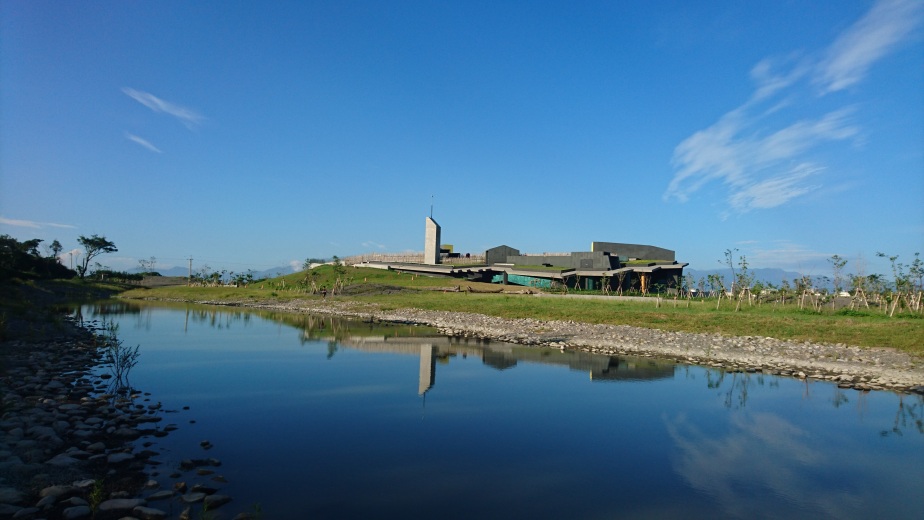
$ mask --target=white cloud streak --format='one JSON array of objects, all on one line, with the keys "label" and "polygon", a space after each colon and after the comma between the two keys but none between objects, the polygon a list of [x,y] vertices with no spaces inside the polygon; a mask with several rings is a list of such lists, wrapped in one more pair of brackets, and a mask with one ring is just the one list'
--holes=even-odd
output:
[{"label": "white cloud streak", "polygon": [[152,94],[127,87],[121,89],[125,94],[155,112],[168,114],[176,118],[185,124],[189,128],[196,126],[204,120],[203,116],[193,110],[164,100],[157,97]]},{"label": "white cloud streak", "polygon": [[841,90],[861,81],[873,64],[902,42],[918,24],[924,11],[924,3],[919,0],[884,0],[876,3],[865,16],[839,36],[826,52],[815,80],[825,93]]},{"label": "white cloud streak", "polygon": [[674,175],[664,194],[664,199],[684,202],[709,183],[719,181],[728,188],[727,202],[730,209],[737,213],[780,206],[823,187],[819,182],[808,183],[809,178],[817,178],[825,168],[821,160],[808,156],[823,144],[860,138],[861,129],[854,123],[854,107],[846,106],[817,115],[795,119],[785,111],[794,106],[807,84],[813,84],[821,95],[842,89],[863,79],[871,65],[899,43],[919,21],[924,2],[900,0],[883,0],[876,4],[862,19],[846,30],[818,57],[791,56],[783,59],[768,58],[757,63],[749,73],[756,86],[750,98],[742,105],[725,114],[714,124],[689,136],[675,148],[672,160]]},{"label": "white cloud streak", "polygon": [[384,250],[386,249],[386,246],[382,244],[372,241],[366,241],[360,244],[366,248]]},{"label": "white cloud streak", "polygon": [[153,152],[159,153],[163,153],[161,150],[147,140],[133,134],[126,133],[126,138],[131,141],[132,141]]},{"label": "white cloud streak", "polygon": [[23,227],[35,229],[41,229],[50,227],[53,228],[72,229],[76,229],[76,226],[67,224],[50,223],[16,219],[11,219],[0,216],[0,225],[5,225],[17,227]]}]

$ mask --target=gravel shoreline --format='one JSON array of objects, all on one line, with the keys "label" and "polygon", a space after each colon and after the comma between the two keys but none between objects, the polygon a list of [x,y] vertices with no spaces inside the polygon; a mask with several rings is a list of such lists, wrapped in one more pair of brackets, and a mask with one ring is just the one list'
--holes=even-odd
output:
[{"label": "gravel shoreline", "polygon": [[[161,422],[177,410],[166,410],[149,395],[133,389],[130,394],[114,394],[111,374],[103,372],[103,339],[97,326],[50,318],[25,325],[31,330],[28,339],[0,341],[2,416],[0,420],[0,518],[25,519],[95,519],[138,518],[143,519],[192,518],[194,508],[217,509],[232,499],[218,492],[223,478],[213,472],[221,462],[211,458],[181,460],[178,467],[161,470],[155,438],[162,437],[179,427]],[[162,484],[151,477],[166,478],[172,482]],[[246,512],[234,518],[251,518]]]},{"label": "gravel shoreline", "polygon": [[370,304],[332,298],[324,300],[237,302],[199,301],[195,303],[295,312],[324,314],[389,322],[412,323],[436,327],[442,333],[453,336],[476,337],[518,344],[565,349],[573,349],[608,355],[634,355],[674,359],[683,363],[723,368],[732,371],[760,372],[769,374],[832,381],[842,387],[860,390],[890,390],[899,392],[924,394],[924,361],[894,349],[789,341],[766,337],[673,332],[622,325],[597,325],[571,321],[556,321],[529,319],[506,319],[471,313],[409,309],[384,311]]}]

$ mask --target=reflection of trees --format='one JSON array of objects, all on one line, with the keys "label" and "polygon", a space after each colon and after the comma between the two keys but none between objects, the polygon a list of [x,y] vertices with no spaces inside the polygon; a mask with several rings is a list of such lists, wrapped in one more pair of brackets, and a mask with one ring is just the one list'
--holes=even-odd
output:
[{"label": "reflection of trees", "polygon": [[[719,369],[705,369],[707,388],[718,390],[718,395],[722,397],[724,407],[731,409],[744,408],[747,404],[750,390],[753,384],[770,387],[779,387],[779,377],[754,373],[730,372]],[[898,405],[892,426],[880,432],[882,436],[899,435],[910,429],[924,435],[924,396],[917,395],[898,394]],[[849,392],[857,392],[857,413],[862,415],[866,407],[865,397],[869,391],[845,390],[833,383],[814,381],[807,378],[801,382],[804,386],[803,399],[811,400],[811,388],[814,383],[833,386],[833,396],[829,401],[836,409],[850,402]]]},{"label": "reflection of trees", "polygon": [[832,399],[832,402],[835,408],[839,408],[842,404],[846,404],[849,400],[845,393],[838,385],[834,385],[834,395]]},{"label": "reflection of trees", "polygon": [[924,396],[908,396],[899,394],[899,402],[892,428],[888,430],[883,430],[879,433],[883,436],[896,435],[903,436],[903,430],[912,427],[917,430],[919,434],[924,434],[924,406]]},{"label": "reflection of trees", "polygon": [[[744,408],[747,402],[751,385],[755,383],[759,386],[779,387],[777,378],[768,379],[764,374],[755,374],[740,372],[731,372],[731,377],[727,378],[729,371],[706,369],[707,388],[720,390],[719,394],[723,396],[723,403],[726,408]],[[729,379],[727,387],[722,387]]]}]

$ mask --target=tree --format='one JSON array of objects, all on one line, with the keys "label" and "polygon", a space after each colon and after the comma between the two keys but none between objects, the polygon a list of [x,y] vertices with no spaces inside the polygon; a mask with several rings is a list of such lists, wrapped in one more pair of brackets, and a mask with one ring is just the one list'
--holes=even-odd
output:
[{"label": "tree", "polygon": [[[737,281],[737,277],[734,266],[734,253],[738,251],[736,247],[735,249],[726,249],[724,253],[725,259],[724,264],[728,266],[731,272],[732,276],[732,284],[731,291],[733,294],[736,293],[736,289],[735,285]],[[718,262],[723,263],[721,260]]]},{"label": "tree", "polygon": [[49,247],[51,252],[51,256],[57,260],[58,257],[63,250],[63,247],[59,241],[55,238]]},{"label": "tree", "polygon": [[82,235],[76,240],[85,250],[84,257],[77,269],[80,278],[83,279],[87,272],[91,260],[97,256],[104,253],[110,253],[118,251],[114,243],[95,234],[88,238]]},{"label": "tree", "polygon": [[41,239],[30,239],[22,242],[8,235],[0,235],[0,279],[15,278],[29,279],[70,278],[75,273],[59,263],[56,257],[42,257],[39,253],[38,249]]},{"label": "tree", "polygon": [[152,274],[155,272],[156,260],[156,256],[151,256],[149,260],[141,259],[138,260],[143,275],[144,274]]},{"label": "tree", "polygon": [[839,295],[843,288],[844,279],[842,274],[843,270],[847,263],[847,260],[835,254],[828,260],[832,267],[833,280],[835,296]]}]

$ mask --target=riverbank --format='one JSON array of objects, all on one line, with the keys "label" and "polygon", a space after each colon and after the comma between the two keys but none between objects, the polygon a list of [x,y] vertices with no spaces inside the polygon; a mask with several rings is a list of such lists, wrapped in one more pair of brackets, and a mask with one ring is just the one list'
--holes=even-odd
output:
[{"label": "riverbank", "polygon": [[[3,318],[3,336],[0,345],[0,392],[2,407],[0,422],[0,518],[30,519],[35,518],[55,519],[174,518],[190,517],[192,507],[216,509],[231,499],[217,492],[220,485],[196,483],[201,466],[221,465],[214,459],[188,459],[165,475],[158,468],[156,439],[179,427],[175,424],[163,424],[166,417],[178,410],[166,410],[150,395],[118,384],[105,365],[106,340],[99,323],[84,323],[54,310],[52,306],[75,296],[73,292],[49,290],[45,287],[21,285],[5,287],[7,296],[16,293],[15,302],[4,300],[0,313]],[[89,287],[83,297],[109,296],[114,292]],[[162,484],[153,478],[159,475],[171,480]]]},{"label": "riverbank", "polygon": [[432,326],[449,335],[476,337],[512,343],[562,349],[574,349],[608,355],[639,355],[673,359],[679,362],[721,368],[732,371],[760,372],[775,375],[836,382],[840,387],[861,390],[886,390],[924,394],[924,360],[894,349],[861,347],[839,344],[787,341],[766,337],[673,332],[623,325],[602,325],[568,321],[499,318],[481,314],[413,309],[382,310],[378,305],[351,300],[330,299],[313,299],[246,301],[198,301],[194,303],[225,305],[293,312],[325,314],[369,320],[411,323]]}]

